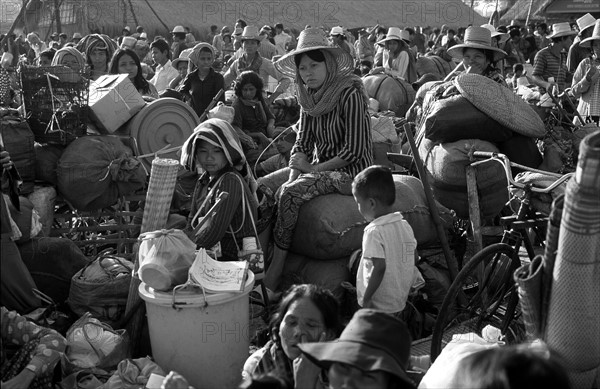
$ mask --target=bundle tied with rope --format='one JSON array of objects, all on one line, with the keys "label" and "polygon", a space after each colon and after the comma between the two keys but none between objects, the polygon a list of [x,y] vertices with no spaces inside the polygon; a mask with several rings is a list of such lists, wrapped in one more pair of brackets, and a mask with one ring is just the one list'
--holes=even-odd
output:
[{"label": "bundle tied with rope", "polygon": [[58,163],[57,174],[59,192],[72,206],[81,211],[90,211],[109,207],[115,204],[120,197],[130,194],[144,187],[146,179],[146,174],[141,163],[133,155],[132,151],[122,143],[119,138],[107,136],[86,136],[73,141],[65,150]]}]

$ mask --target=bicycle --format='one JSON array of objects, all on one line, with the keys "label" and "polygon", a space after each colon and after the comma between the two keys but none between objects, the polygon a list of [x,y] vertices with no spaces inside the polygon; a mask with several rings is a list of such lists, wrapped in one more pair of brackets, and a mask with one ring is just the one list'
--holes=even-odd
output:
[{"label": "bicycle", "polygon": [[[528,231],[533,230],[539,242],[543,242],[545,237],[543,233],[548,221],[547,216],[534,210],[531,206],[531,196],[535,193],[548,193],[567,181],[574,173],[563,175],[545,188],[536,188],[531,183],[525,184],[516,182],[512,176],[511,167],[526,168],[520,165],[511,163],[504,154],[489,152],[474,152],[474,157],[487,159],[471,163],[474,166],[492,161],[502,163],[507,177],[509,189],[520,189],[522,194],[518,199],[519,208],[513,215],[500,218],[500,224],[505,228],[501,242],[487,246],[471,258],[460,271],[448,290],[438,314],[432,335],[430,356],[432,363],[441,351],[443,342],[447,343],[455,333],[480,332],[486,325],[490,324],[499,329],[508,343],[516,343],[525,339],[525,331],[522,323],[517,290],[513,278],[514,271],[521,266],[519,251],[523,243],[531,260],[535,257],[534,245]],[[541,172],[534,169],[527,169],[531,171]]]}]

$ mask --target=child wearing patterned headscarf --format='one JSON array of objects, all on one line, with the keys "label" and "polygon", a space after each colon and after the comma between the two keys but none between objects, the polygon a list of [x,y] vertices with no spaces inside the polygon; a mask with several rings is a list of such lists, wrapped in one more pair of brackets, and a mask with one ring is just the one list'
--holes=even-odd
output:
[{"label": "child wearing patterned headscarf", "polygon": [[[217,254],[218,260],[229,261],[238,260],[238,252],[244,237],[255,236],[253,221],[257,219],[257,201],[255,195],[256,184],[248,166],[236,132],[229,123],[220,119],[209,119],[200,124],[182,147],[181,164],[188,170],[198,170],[202,171],[194,191],[191,208],[186,230],[191,239],[200,247],[213,250]],[[207,214],[221,196],[221,200],[214,214]],[[210,218],[198,229],[198,223],[206,217]],[[222,196],[225,191],[227,196]]]},{"label": "child wearing patterned headscarf", "polygon": [[83,56],[78,50],[73,47],[64,47],[56,52],[52,60],[51,66],[64,65],[74,70],[83,70],[86,64]]}]

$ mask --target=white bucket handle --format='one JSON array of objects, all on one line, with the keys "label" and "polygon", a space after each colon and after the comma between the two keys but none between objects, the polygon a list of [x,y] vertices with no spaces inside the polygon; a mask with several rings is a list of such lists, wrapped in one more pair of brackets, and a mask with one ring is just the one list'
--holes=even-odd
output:
[{"label": "white bucket handle", "polygon": [[193,287],[191,288],[201,289],[204,299],[204,304],[203,308],[207,308],[209,304],[208,303],[206,295],[205,290],[202,286],[197,284],[193,282],[188,275],[188,281],[183,284],[175,286],[172,293],[172,303],[171,305],[173,309],[178,311],[182,309],[181,307],[189,304],[186,302],[177,302],[176,297],[177,291],[183,289],[187,288],[189,286]]}]

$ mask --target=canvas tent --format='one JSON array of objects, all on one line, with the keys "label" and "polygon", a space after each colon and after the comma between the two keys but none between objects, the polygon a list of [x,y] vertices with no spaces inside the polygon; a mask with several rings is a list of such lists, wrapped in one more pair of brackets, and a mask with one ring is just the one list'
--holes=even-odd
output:
[{"label": "canvas tent", "polygon": [[[231,27],[238,18],[242,18],[249,24],[260,26],[267,24],[272,25],[280,21],[287,27],[301,31],[306,25],[332,27],[340,24],[348,28],[378,24],[388,26],[428,26],[437,27],[444,24],[455,28],[471,24],[478,25],[485,23],[486,19],[473,11],[460,0],[376,0],[324,2],[281,0],[276,2],[251,1],[158,0],[61,0],[61,26],[66,33],[77,31],[84,34],[93,28],[112,36],[120,35],[123,26],[127,25],[133,29],[138,25],[142,25],[150,36],[167,34],[176,25],[189,26],[198,38],[202,38],[209,30],[210,25],[222,26],[227,25]],[[27,30],[37,30],[45,35],[47,29],[56,28],[52,21],[52,2],[44,2],[46,6],[38,8],[37,19],[28,14],[28,20],[38,19],[38,24],[26,21]]]}]

